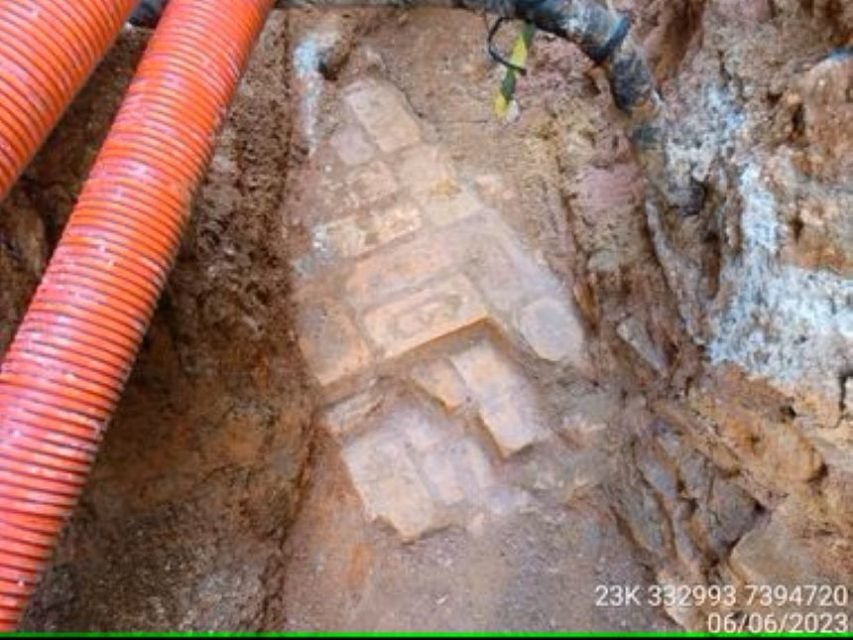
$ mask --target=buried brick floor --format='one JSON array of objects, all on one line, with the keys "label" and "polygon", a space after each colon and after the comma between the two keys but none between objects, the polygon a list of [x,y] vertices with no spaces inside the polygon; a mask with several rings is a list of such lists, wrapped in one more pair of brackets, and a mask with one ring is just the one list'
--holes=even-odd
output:
[{"label": "buried brick floor", "polygon": [[[405,542],[452,523],[462,524],[487,514],[496,518],[525,506],[528,493],[501,478],[519,453],[554,436],[535,385],[524,374],[526,361],[569,367],[581,373],[589,369],[583,328],[568,293],[504,220],[502,212],[484,204],[475,181],[463,180],[442,147],[426,140],[424,127],[411,112],[397,89],[383,81],[366,80],[344,88],[342,116],[334,133],[319,145],[325,189],[315,192],[302,204],[316,222],[309,230],[310,249],[292,262],[298,277],[298,334],[303,353],[327,400],[322,424],[340,442],[344,462],[367,517],[390,524]],[[378,380],[392,380],[393,392],[376,390]]]}]

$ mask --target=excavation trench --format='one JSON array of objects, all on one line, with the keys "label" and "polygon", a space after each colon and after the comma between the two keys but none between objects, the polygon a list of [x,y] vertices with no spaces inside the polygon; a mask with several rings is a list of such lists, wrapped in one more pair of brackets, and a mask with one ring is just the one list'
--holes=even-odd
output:
[{"label": "excavation trench", "polygon": [[[24,621],[27,629],[636,628],[702,627],[709,619],[702,608],[596,607],[598,584],[664,585],[826,581],[849,586],[849,348],[849,219],[831,213],[849,205],[849,141],[826,139],[827,117],[850,118],[821,81],[824,73],[842,85],[853,73],[820,64],[825,53],[849,38],[850,16],[819,4],[688,2],[622,2],[680,121],[669,158],[692,173],[705,200],[685,219],[664,208],[644,212],[645,187],[602,71],[568,43],[539,34],[511,122],[497,122],[491,104],[503,73],[483,52],[485,29],[479,16],[439,9],[274,12],[255,51],[201,192],[176,266],[84,495]],[[0,346],[8,344],[144,47],[148,32],[128,28],[1,208],[0,225]],[[838,303],[836,313],[804,315],[795,305],[777,305],[776,319],[743,289],[751,276],[765,278],[770,299],[784,283],[802,305],[827,296]],[[794,230],[776,251],[760,253],[762,214]],[[792,326],[812,336],[814,356],[805,356]],[[807,202],[809,215],[784,203]],[[746,325],[757,317],[764,334]]]}]

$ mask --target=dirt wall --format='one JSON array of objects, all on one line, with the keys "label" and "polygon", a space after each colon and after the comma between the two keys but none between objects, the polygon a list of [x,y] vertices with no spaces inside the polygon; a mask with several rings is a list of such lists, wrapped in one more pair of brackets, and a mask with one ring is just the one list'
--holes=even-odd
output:
[{"label": "dirt wall", "polygon": [[[689,217],[644,206],[643,187],[597,71],[588,101],[567,101],[559,113],[556,147],[564,169],[564,193],[578,256],[574,266],[590,321],[599,328],[602,350],[614,367],[642,385],[658,426],[638,428],[634,443],[643,456],[671,440],[713,462],[716,477],[731,479],[757,501],[760,509],[752,532],[723,552],[711,574],[723,579],[783,583],[828,575],[843,582],[851,576],[851,428],[849,398],[853,316],[849,262],[851,249],[850,182],[853,61],[849,54],[851,12],[841,4],[758,0],[750,2],[617,2],[634,15],[672,114],[668,152],[671,172],[688,173],[705,195],[700,213]],[[662,533],[663,547],[644,529],[662,504],[670,519],[695,532],[699,508],[667,496],[662,477],[675,481],[685,499],[697,497],[669,454],[664,465],[640,472],[651,509],[627,510],[629,530],[657,559],[671,558],[682,572],[709,554],[683,550],[678,529]]]},{"label": "dirt wall", "polygon": [[[88,486],[24,624],[29,629],[227,629],[263,627],[268,593],[274,593],[282,575],[281,544],[297,506],[297,490],[308,453],[312,392],[290,329],[287,269],[283,246],[288,230],[279,207],[287,183],[290,128],[286,15],[278,13],[267,25],[218,146],[212,167],[198,196],[180,255],[118,412],[110,428]],[[8,343],[63,225],[145,43],[148,32],[127,29],[2,208],[0,216],[0,275],[5,283],[0,294],[0,351]]]}]

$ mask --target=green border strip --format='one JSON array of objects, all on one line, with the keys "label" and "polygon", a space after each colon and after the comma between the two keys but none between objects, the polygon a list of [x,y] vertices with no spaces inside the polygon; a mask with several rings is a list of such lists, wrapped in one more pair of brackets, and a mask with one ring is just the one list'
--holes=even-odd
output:
[{"label": "green border strip", "polygon": [[0,638],[108,638],[112,637],[153,638],[171,637],[180,638],[220,638],[234,637],[247,638],[306,638],[311,637],[332,638],[345,637],[368,638],[395,638],[399,637],[420,638],[443,637],[481,638],[498,637],[553,638],[613,638],[617,637],[640,638],[664,638],[668,637],[687,638],[708,637],[731,638],[760,637],[783,638],[849,638],[850,634],[838,633],[723,633],[713,634],[709,632],[583,632],[577,631],[555,632],[509,632],[505,631],[487,632],[337,632],[320,631],[315,632],[296,631],[292,632],[122,632],[22,632],[0,633]]}]

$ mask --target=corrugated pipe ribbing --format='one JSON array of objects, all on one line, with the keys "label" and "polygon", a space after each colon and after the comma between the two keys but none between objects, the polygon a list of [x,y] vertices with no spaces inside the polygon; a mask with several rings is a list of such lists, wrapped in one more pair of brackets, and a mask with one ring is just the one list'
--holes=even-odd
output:
[{"label": "corrugated pipe ribbing", "polygon": [[[52,553],[58,535],[75,506],[108,422],[113,414],[177,252],[192,197],[213,151],[215,137],[273,0],[172,0],[151,40],[42,281],[0,368],[0,631],[14,628]],[[106,1],[88,3],[117,13]],[[81,49],[97,48],[87,40]],[[79,3],[48,3],[67,7]]]},{"label": "corrugated pipe ribbing", "polygon": [[77,0],[62,2],[55,0],[1,0],[0,5],[0,201],[4,198],[10,188],[60,118],[65,109],[109,48],[137,0]]}]

